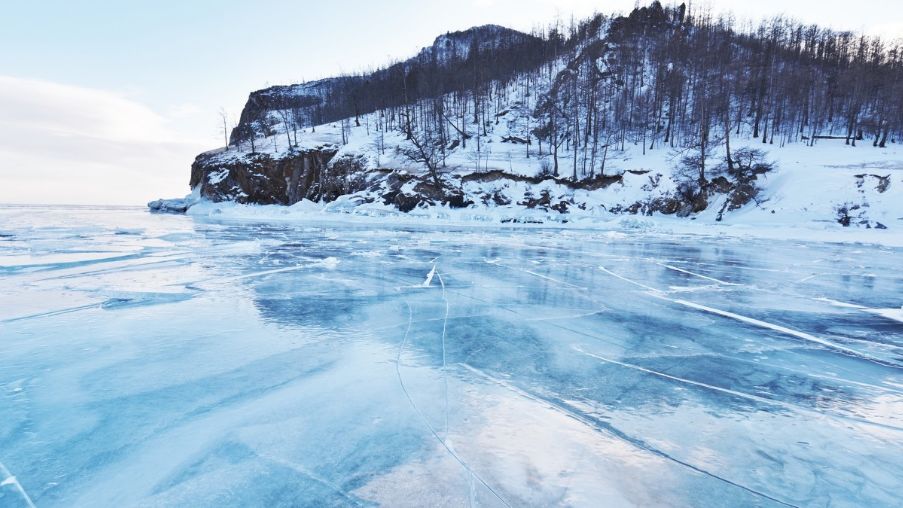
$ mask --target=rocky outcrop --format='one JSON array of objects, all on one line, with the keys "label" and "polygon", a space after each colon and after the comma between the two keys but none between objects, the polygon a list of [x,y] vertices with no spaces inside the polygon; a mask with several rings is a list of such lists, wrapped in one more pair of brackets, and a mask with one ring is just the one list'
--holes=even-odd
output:
[{"label": "rocky outcrop", "polygon": [[599,175],[586,179],[577,181],[561,177],[555,177],[550,175],[536,176],[528,176],[507,172],[500,170],[485,171],[467,174],[462,177],[462,182],[489,182],[503,180],[528,183],[534,185],[550,182],[572,189],[595,190],[607,187],[612,184],[622,182],[624,178],[620,175],[613,176]]},{"label": "rocky outcrop", "polygon": [[270,154],[246,154],[230,157],[229,152],[217,151],[199,155],[192,164],[190,184],[192,188],[199,188],[200,196],[211,201],[231,201],[243,203],[291,205],[305,199],[317,201],[360,190],[354,185],[361,167],[352,160],[331,164],[338,150],[335,146],[326,145],[314,149],[298,150],[276,157]]},{"label": "rocky outcrop", "polygon": [[[650,215],[657,213],[685,217],[705,210],[714,202],[722,203],[717,220],[727,211],[735,210],[757,198],[756,174],[718,176],[701,188],[662,190],[663,175],[641,170],[618,175],[600,175],[579,181],[548,175],[529,176],[498,170],[459,174],[444,174],[436,180],[426,173],[418,174],[407,170],[368,167],[366,155],[347,153],[340,155],[338,146],[328,144],[316,147],[279,153],[245,153],[234,150],[220,150],[200,154],[192,165],[190,184],[194,194],[183,200],[159,200],[147,204],[151,210],[157,212],[183,213],[200,200],[267,205],[292,205],[303,200],[326,203],[344,198],[352,206],[379,204],[404,212],[435,207],[459,208],[478,207],[516,207],[563,216],[579,210],[601,209],[613,214]],[[648,177],[648,183],[641,188],[648,196],[635,201],[607,202],[594,193],[615,186],[609,197],[617,197],[618,190],[628,184],[627,177]]]},{"label": "rocky outcrop", "polygon": [[425,208],[433,206],[447,206],[451,208],[464,208],[473,204],[459,187],[447,179],[443,179],[438,183],[428,176],[416,176],[406,172],[391,171],[376,177],[370,182],[370,190],[379,195],[384,204],[394,207],[403,212],[408,212],[417,208]]}]

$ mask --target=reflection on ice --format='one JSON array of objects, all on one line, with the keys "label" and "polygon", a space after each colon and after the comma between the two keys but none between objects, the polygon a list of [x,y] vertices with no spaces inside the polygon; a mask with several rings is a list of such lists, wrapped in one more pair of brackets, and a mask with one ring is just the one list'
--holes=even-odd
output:
[{"label": "reflection on ice", "polygon": [[0,209],[4,235],[0,251],[0,506],[299,506],[463,506],[740,506],[896,506],[903,483],[903,325],[896,319],[903,287],[899,250],[877,247],[539,229],[395,227],[368,224],[216,223],[125,209]]}]

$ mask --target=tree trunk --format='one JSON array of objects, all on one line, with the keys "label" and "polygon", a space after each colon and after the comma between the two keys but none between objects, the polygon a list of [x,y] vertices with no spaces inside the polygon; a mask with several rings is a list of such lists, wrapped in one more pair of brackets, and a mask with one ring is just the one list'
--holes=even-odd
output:
[{"label": "tree trunk", "polygon": [[725,111],[725,120],[724,127],[725,139],[726,161],[729,171],[734,171],[734,162],[732,158],[730,146],[730,123],[729,118],[730,114],[729,109]]}]

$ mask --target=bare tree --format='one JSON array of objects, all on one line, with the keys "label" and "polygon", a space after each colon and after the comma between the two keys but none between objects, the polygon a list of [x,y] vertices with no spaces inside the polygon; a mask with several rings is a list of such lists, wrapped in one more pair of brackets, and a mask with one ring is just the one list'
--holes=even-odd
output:
[{"label": "bare tree", "polygon": [[276,111],[280,117],[283,129],[286,136],[288,149],[291,150],[293,146],[292,140],[290,134],[290,130],[295,130],[295,139],[297,139],[296,124],[293,119],[291,109],[280,109]]},{"label": "bare tree", "polygon": [[225,109],[221,107],[219,110],[219,115],[221,119],[222,123],[222,131],[224,138],[224,147],[228,148],[230,146],[229,139],[228,115]]},{"label": "bare tree", "polygon": [[412,162],[426,166],[431,177],[434,183],[437,187],[441,187],[441,182],[438,171],[438,161],[436,145],[429,131],[416,133],[409,118],[404,121],[402,129],[410,145],[400,147],[400,153],[407,159]]}]

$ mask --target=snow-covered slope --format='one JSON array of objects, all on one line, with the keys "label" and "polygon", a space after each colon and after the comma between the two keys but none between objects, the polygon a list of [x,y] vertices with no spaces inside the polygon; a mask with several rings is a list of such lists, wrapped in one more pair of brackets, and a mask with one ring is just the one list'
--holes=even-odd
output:
[{"label": "snow-covered slope", "polygon": [[[736,163],[739,152],[757,151],[756,162],[729,169],[726,164],[727,139],[714,137],[707,149],[709,161],[702,188],[685,161],[699,146],[671,140],[609,134],[596,144],[584,140],[579,150],[570,142],[580,134],[560,138],[554,156],[548,140],[549,115],[571,113],[561,108],[574,108],[572,118],[582,118],[592,112],[581,104],[566,101],[567,86],[578,87],[575,76],[587,67],[601,77],[601,86],[626,87],[616,76],[622,63],[611,49],[623,40],[601,37],[612,23],[599,21],[582,38],[574,35],[566,53],[552,56],[540,67],[482,83],[479,92],[454,91],[306,127],[292,118],[284,105],[292,101],[332,101],[336,89],[358,78],[341,78],[255,92],[243,117],[258,115],[245,131],[246,137],[225,148],[199,155],[192,168],[191,186],[202,201],[191,213],[221,213],[229,207],[204,202],[232,202],[244,205],[297,205],[277,215],[337,213],[365,216],[412,216],[479,221],[534,223],[602,223],[628,216],[675,217],[698,224],[745,225],[761,228],[795,226],[818,229],[903,230],[903,151],[895,138],[881,148],[866,140],[848,145],[843,139],[782,138],[765,143],[755,135],[751,120],[730,125],[730,150]],[[499,47],[536,42],[529,36],[493,25],[441,36],[408,63],[430,61],[439,66],[468,60],[471,51],[496,51]],[[401,63],[406,88],[422,83],[423,68],[410,69]],[[410,122],[426,123],[429,116],[444,129],[437,135],[411,128]],[[228,213],[256,215],[257,211],[232,211]],[[156,208],[180,209],[170,203]]]},{"label": "snow-covered slope", "polygon": [[[684,151],[667,147],[652,149],[630,144],[609,149],[603,174],[577,182],[548,176],[549,157],[547,152],[540,156],[535,142],[529,145],[511,141],[534,127],[530,105],[514,99],[512,91],[495,121],[487,126],[485,136],[473,136],[466,145],[448,151],[440,172],[451,187],[461,190],[469,203],[462,212],[466,215],[497,216],[504,221],[529,217],[533,220],[569,221],[582,217],[611,218],[613,214],[666,215],[681,211],[681,203],[669,205],[669,200],[677,199],[680,175],[676,168]],[[734,141],[736,148],[748,146],[763,150],[776,169],[755,179],[760,194],[737,210],[720,214],[723,222],[767,224],[834,223],[871,228],[903,228],[903,152],[896,143],[882,149],[866,144],[852,147],[839,140],[821,140],[813,146],[792,143],[781,147],[742,137]],[[221,189],[208,194],[242,202],[241,189],[227,179],[231,168],[244,164],[252,168],[258,160],[290,161],[312,151],[335,152],[326,163],[326,173],[341,161],[355,160],[356,170],[373,177],[324,209],[365,214],[385,214],[398,209],[397,203],[383,198],[391,186],[386,181],[386,175],[426,178],[426,168],[404,156],[403,149],[408,143],[400,131],[377,131],[378,113],[360,117],[360,127],[346,121],[344,145],[341,122],[322,125],[298,134],[298,146],[288,150],[289,139],[283,134],[258,138],[256,155],[232,148],[207,154],[206,167],[221,168],[205,173],[205,180],[194,183],[211,189],[226,181],[236,189],[233,195]],[[727,198],[727,194],[713,196],[704,211],[688,214],[699,220],[716,221]],[[559,163],[563,172],[573,169],[573,154],[561,153]],[[261,204],[291,204],[296,201],[257,201],[249,202]],[[413,195],[414,182],[402,191]],[[578,159],[578,175],[582,177],[582,161]],[[419,208],[428,208],[431,203],[421,202]],[[280,131],[278,117],[271,119]]]}]

